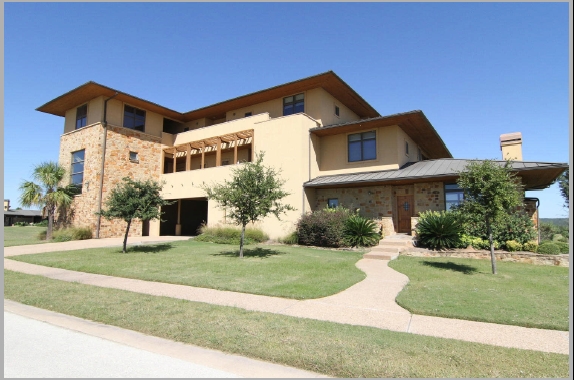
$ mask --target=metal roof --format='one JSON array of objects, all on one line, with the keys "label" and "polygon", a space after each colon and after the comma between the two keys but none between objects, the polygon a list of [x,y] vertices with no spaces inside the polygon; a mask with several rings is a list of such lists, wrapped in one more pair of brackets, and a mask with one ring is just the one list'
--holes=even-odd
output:
[{"label": "metal roof", "polygon": [[[329,187],[345,185],[371,185],[388,182],[416,182],[422,180],[456,178],[460,172],[464,170],[468,163],[482,160],[452,159],[435,159],[408,163],[399,169],[324,176],[317,177],[303,184],[307,187]],[[512,163],[513,170],[522,177],[525,190],[533,190],[542,189],[550,185],[564,170],[568,168],[568,164],[564,163],[531,162],[523,161],[517,161]],[[507,161],[492,161],[503,167]]]},{"label": "metal roof", "polygon": [[42,212],[38,210],[6,210],[8,211],[4,211],[4,215],[13,216],[29,216],[27,217],[34,216],[42,216]]}]

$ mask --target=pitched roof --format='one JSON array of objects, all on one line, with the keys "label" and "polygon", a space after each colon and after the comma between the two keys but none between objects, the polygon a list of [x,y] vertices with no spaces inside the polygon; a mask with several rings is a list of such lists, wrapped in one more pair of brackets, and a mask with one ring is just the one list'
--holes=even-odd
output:
[{"label": "pitched roof", "polygon": [[157,104],[94,82],[90,81],[56,98],[37,108],[36,110],[64,117],[66,111],[83,104],[88,101],[99,96],[111,97],[117,92],[117,99],[182,122],[198,119],[205,117],[215,119],[219,118],[228,111],[279,98],[315,88],[321,87],[347,106],[360,117],[376,117],[381,115],[346,83],[332,71],[327,72],[290,82],[214,104],[184,113],[178,112]]},{"label": "pitched roof", "polygon": [[360,129],[382,127],[397,125],[427,153],[431,159],[448,158],[452,158],[452,155],[441,138],[423,112],[419,110],[415,110],[407,112],[389,115],[325,126],[313,128],[309,131],[319,136],[324,136],[351,132]]},{"label": "pitched roof", "polygon": [[28,217],[35,216],[42,216],[42,212],[38,210],[6,210],[8,211],[4,211],[4,215],[13,216],[24,216]]},{"label": "pitched roof", "polygon": [[[382,184],[403,184],[433,180],[448,181],[455,181],[459,172],[463,171],[469,162],[481,160],[453,159],[446,159],[428,160],[409,163],[398,169],[334,175],[317,177],[303,184],[307,187],[325,187],[356,186]],[[521,177],[526,190],[538,190],[548,187],[569,165],[564,163],[528,162],[524,161],[517,161],[512,163],[513,170]],[[506,161],[493,161],[502,167]]]}]

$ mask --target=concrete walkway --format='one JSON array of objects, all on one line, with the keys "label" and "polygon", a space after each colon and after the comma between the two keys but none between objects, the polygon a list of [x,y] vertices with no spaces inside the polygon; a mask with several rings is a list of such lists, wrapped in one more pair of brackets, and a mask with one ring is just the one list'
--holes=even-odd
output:
[{"label": "concrete walkway", "polygon": [[[417,315],[412,314],[395,303],[396,296],[409,280],[406,276],[388,267],[388,260],[361,259],[356,266],[367,274],[366,279],[335,295],[317,299],[303,301],[194,287],[114,277],[40,266],[11,260],[4,258],[5,269],[61,280],[155,295],[241,308],[251,310],[357,325],[368,326],[397,331],[509,347],[559,353],[569,354],[569,332],[537,329]],[[9,252],[5,252],[5,256],[19,254],[16,246]],[[36,245],[40,251],[43,245]],[[31,247],[25,251],[34,251]]]}]

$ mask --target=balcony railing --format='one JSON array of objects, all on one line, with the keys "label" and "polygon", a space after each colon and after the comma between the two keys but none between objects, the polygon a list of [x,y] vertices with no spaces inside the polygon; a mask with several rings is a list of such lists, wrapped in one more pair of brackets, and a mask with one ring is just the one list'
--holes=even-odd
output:
[{"label": "balcony railing", "polygon": [[[164,174],[223,166],[253,160],[253,143],[254,135],[253,130],[247,130],[238,132],[191,142],[163,149],[163,172]],[[221,159],[224,154],[227,159]]]}]

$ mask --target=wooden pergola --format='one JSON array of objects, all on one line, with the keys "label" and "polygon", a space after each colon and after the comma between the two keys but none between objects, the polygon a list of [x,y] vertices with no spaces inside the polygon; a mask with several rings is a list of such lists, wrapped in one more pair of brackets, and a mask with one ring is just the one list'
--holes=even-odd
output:
[{"label": "wooden pergola", "polygon": [[252,129],[238,132],[191,142],[164,149],[163,151],[165,157],[165,154],[173,155],[173,172],[176,173],[176,162],[178,157],[186,157],[186,171],[191,170],[191,158],[192,154],[201,154],[201,168],[205,168],[205,155],[206,151],[212,152],[216,151],[216,167],[221,166],[221,153],[223,149],[223,144],[227,144],[227,148],[233,145],[234,151],[234,163],[237,163],[238,159],[238,146],[241,141],[245,142],[249,139],[251,139],[250,143],[253,147],[254,134]]}]

